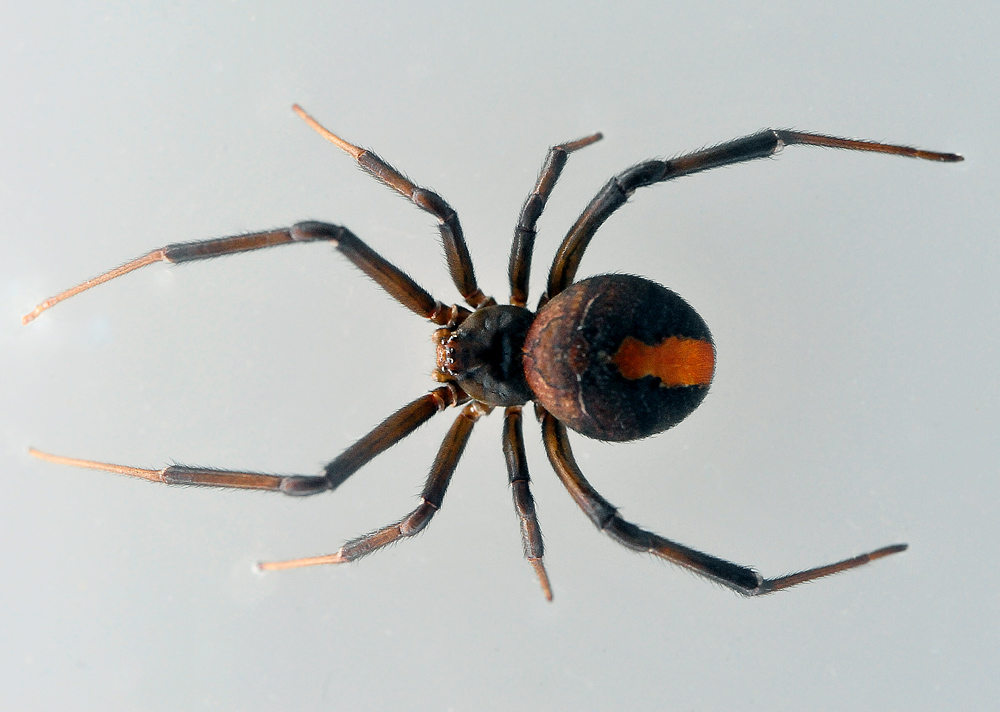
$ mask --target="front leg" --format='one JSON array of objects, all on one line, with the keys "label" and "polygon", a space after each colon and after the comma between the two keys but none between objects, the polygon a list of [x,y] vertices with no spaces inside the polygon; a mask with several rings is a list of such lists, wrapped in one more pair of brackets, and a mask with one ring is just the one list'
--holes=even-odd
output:
[{"label": "front leg", "polygon": [[154,250],[134,260],[62,292],[38,305],[34,310],[22,318],[23,325],[29,323],[45,310],[76,294],[150,264],[160,261],[175,263],[188,262],[261,249],[285,244],[327,241],[400,303],[415,313],[439,325],[455,324],[463,320],[469,313],[466,309],[456,306],[448,307],[437,300],[400,269],[381,256],[345,227],[316,221],[308,221],[278,230],[173,244]]}]

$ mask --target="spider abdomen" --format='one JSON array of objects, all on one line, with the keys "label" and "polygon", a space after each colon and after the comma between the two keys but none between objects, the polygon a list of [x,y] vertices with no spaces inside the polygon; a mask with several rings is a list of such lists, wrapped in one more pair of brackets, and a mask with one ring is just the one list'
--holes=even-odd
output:
[{"label": "spider abdomen", "polygon": [[523,357],[525,377],[538,403],[573,430],[592,438],[608,441],[624,441],[640,439],[672,427],[689,415],[705,397],[714,372],[715,350],[708,327],[694,309],[676,293],[649,280],[631,275],[601,275],[573,284],[540,309],[526,336]]}]

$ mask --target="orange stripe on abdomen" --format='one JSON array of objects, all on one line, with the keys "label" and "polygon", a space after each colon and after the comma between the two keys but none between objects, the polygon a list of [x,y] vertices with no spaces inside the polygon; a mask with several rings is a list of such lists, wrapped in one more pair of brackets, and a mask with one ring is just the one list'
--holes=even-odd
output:
[{"label": "orange stripe on abdomen", "polygon": [[633,380],[648,376],[654,376],[660,379],[663,385],[669,387],[699,385],[709,385],[714,372],[714,346],[709,342],[697,339],[669,336],[657,345],[648,345],[633,337],[627,336],[611,360],[625,378]]}]

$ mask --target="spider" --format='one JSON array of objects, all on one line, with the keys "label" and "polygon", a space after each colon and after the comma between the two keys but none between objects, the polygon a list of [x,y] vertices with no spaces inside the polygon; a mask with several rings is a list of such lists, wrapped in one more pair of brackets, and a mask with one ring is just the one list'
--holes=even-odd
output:
[{"label": "spider", "polygon": [[440,508],[447,488],[476,422],[497,407],[505,408],[502,446],[526,559],[534,569],[546,599],[552,599],[523,445],[522,406],[533,400],[548,460],[573,499],[599,529],[628,549],[648,552],[747,596],[763,595],[862,565],[908,548],[898,543],[827,565],[768,580],[752,569],[671,541],[629,522],[589,484],[574,459],[566,429],[603,441],[630,441],[653,435],[678,424],[701,403],[714,376],[715,346],[705,321],[677,293],[642,277],[610,273],[574,281],[581,258],[597,230],[637,189],[694,173],[774,155],[786,145],[799,144],[884,153],[945,162],[963,161],[960,155],[788,130],[766,130],[669,160],[646,160],[614,176],[596,195],[561,242],[548,275],[547,289],[534,313],[527,309],[529,275],[538,219],[571,153],[601,140],[600,133],[551,147],[517,221],[509,263],[510,304],[499,305],[480,290],[457,214],[440,196],[411,182],[381,158],[334,135],[296,105],[292,109],[319,134],[347,153],[370,175],[437,218],[450,275],[460,295],[472,309],[441,303],[343,226],[311,221],[270,231],[167,245],[48,299],[21,320],[26,324],[55,304],[86,289],[157,261],[185,262],[291,243],[327,241],[401,304],[439,327],[434,333],[437,388],[404,406],[326,465],[322,476],[287,476],[172,465],[157,471],[29,451],[33,456],[52,462],[102,470],[168,484],[265,490],[303,496],[336,489],[356,471],[447,407],[462,407],[431,466],[418,506],[402,520],[347,542],[334,554],[258,564],[264,571],[350,562],[423,530]]}]

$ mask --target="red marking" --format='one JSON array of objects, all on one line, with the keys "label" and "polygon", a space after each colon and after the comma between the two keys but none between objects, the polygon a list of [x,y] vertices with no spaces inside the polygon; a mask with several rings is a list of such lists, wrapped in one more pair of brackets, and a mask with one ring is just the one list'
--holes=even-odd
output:
[{"label": "red marking", "polygon": [[648,345],[629,335],[622,343],[616,354],[611,359],[625,378],[632,380],[652,375],[659,378],[664,386],[671,387],[710,384],[714,371],[714,347],[710,342],[684,337],[669,337],[656,345]]}]

